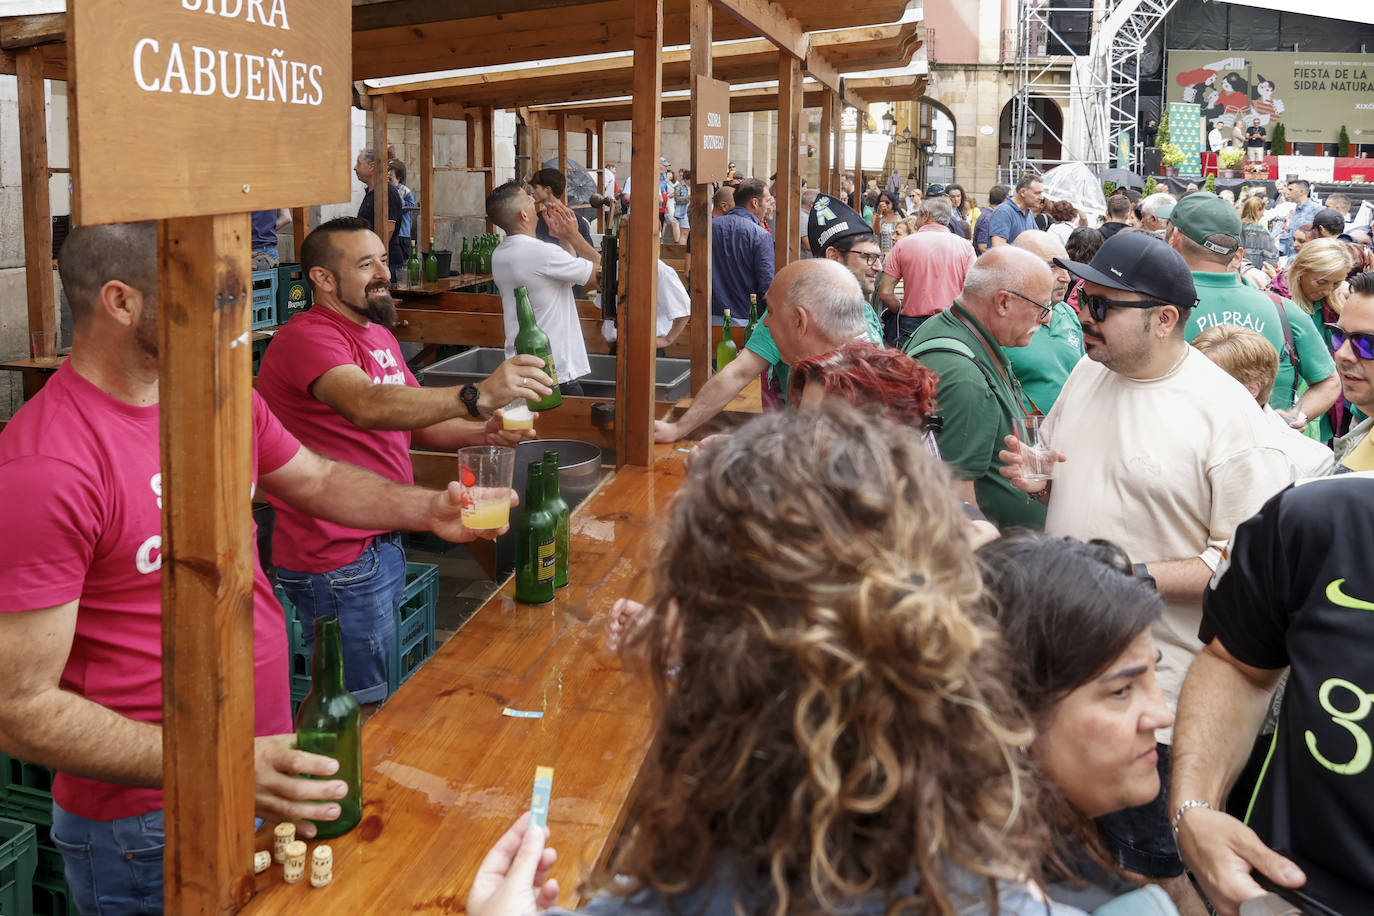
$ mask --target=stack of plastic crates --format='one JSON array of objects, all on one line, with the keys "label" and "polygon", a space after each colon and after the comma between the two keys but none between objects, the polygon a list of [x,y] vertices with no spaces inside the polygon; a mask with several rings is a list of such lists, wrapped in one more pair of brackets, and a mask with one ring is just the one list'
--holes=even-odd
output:
[{"label": "stack of plastic crates", "polygon": [[[36,866],[33,871],[28,899],[19,905],[18,913],[32,912],[36,916],[76,916],[77,912],[65,879],[62,858],[50,839],[52,820],[52,770],[0,753],[0,818],[32,825],[34,830]],[[7,916],[11,911],[3,907],[4,891],[0,886],[0,912]],[[4,884],[3,854],[0,850],[0,885]]]}]

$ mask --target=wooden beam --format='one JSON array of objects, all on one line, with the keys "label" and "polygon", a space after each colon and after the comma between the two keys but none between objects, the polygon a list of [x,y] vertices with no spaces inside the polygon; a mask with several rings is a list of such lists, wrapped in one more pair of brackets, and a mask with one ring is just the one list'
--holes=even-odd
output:
[{"label": "wooden beam", "polygon": [[[595,169],[596,184],[598,196],[607,197],[605,183],[605,156],[601,125],[593,122],[586,122],[585,134],[588,166]],[[604,234],[606,230],[606,208],[597,207],[597,233]]]},{"label": "wooden beam", "polygon": [[807,139],[803,105],[802,76],[799,62],[793,61],[793,68],[790,133],[791,137],[791,149],[790,156],[792,168],[790,175],[789,188],[793,205],[788,215],[786,230],[791,240],[789,254],[789,261],[800,258],[801,210],[802,176],[804,172],[805,156],[801,146]]},{"label": "wooden beam", "polygon": [[802,67],[804,73],[814,79],[826,88],[837,92],[842,90],[842,80],[838,68],[825,58],[821,52],[813,49],[806,57]]},{"label": "wooden beam", "polygon": [[863,177],[862,164],[862,145],[863,123],[865,113],[863,109],[855,109],[854,143],[856,151],[854,167],[854,173],[855,199],[851,199],[850,204],[857,211],[862,213],[862,201],[866,188]]},{"label": "wooden beam", "polygon": [[834,146],[833,127],[834,103],[828,92],[821,108],[818,143],[819,161],[818,183],[819,191],[823,194],[833,194],[833,152]]},{"label": "wooden beam", "polygon": [[585,0],[354,0],[352,13],[354,32],[405,25],[421,25],[426,23],[535,10],[549,10],[578,4]]},{"label": "wooden beam", "polygon": [[16,17],[0,20],[0,49],[13,50],[47,44],[65,42],[67,38],[67,13],[51,13]]},{"label": "wooden beam", "polygon": [[[557,146],[557,161],[555,167],[566,176],[568,171],[568,151],[567,114],[561,113],[556,116]],[[567,200],[565,183],[565,191],[561,201],[566,204]]]},{"label": "wooden beam", "polygon": [[[693,177],[689,209],[691,252],[689,256],[689,277],[691,312],[687,334],[690,349],[691,369],[691,392],[694,397],[709,378],[711,365],[711,345],[710,341],[711,313],[710,299],[712,282],[711,242],[712,183],[700,181],[698,169],[700,150],[695,137],[692,137],[691,166]],[[711,77],[713,72],[712,45],[713,9],[710,0],[691,0],[691,31],[692,77],[700,76]],[[697,99],[694,92],[692,101],[695,123]]]},{"label": "wooden beam", "polygon": [[660,132],[661,60],[663,41],[663,0],[637,0],[634,6],[636,66],[632,134],[632,214],[628,235],[629,253],[629,301],[620,308],[619,338],[626,382],[617,390],[617,436],[625,445],[617,454],[618,462],[647,467],[653,460],[653,443],[655,356],[655,330],[657,310],[657,263],[661,233],[658,220],[658,176],[660,153]]},{"label": "wooden beam", "polygon": [[772,41],[777,47],[798,60],[805,60],[811,48],[810,38],[799,22],[772,0],[712,0],[713,4],[753,30],[757,34]]},{"label": "wooden beam", "polygon": [[799,60],[783,55],[779,60],[776,178],[776,210],[774,230],[775,266],[778,271],[797,257],[798,237],[795,230],[799,205],[799,185],[792,184],[797,167],[797,139],[795,131],[799,115],[798,100],[801,77]]},{"label": "wooden beam", "polygon": [[421,102],[420,131],[420,161],[422,180],[420,192],[420,225],[422,242],[432,240],[435,234],[434,191],[434,172],[433,113],[435,103],[428,99]]},{"label": "wooden beam", "polygon": [[293,261],[297,263],[301,262],[301,253],[304,240],[311,229],[309,222],[309,208],[300,207],[292,209]]},{"label": "wooden beam", "polygon": [[373,165],[374,231],[389,248],[390,235],[386,226],[389,220],[395,220],[399,229],[400,214],[388,214],[389,196],[387,192],[388,178],[388,163],[386,154],[388,142],[388,99],[383,95],[375,100],[373,112],[374,125],[372,146],[375,158]]},{"label": "wooden beam", "polygon": [[252,439],[250,347],[237,345],[249,338],[250,217],[243,213],[169,220],[159,223],[159,372],[162,527],[163,774],[166,839],[164,862],[166,912],[202,916],[231,912],[245,905],[255,890],[252,871],[254,791],[253,545],[249,507]]},{"label": "wooden beam", "polygon": [[[22,207],[28,332],[45,334],[43,356],[54,356],[56,351],[57,320],[53,279],[51,213],[50,207],[45,93],[41,53],[37,47],[16,51]],[[27,334],[23,344],[28,348]]]},{"label": "wooden beam", "polygon": [[[488,107],[482,109],[482,165],[486,170],[484,174],[484,200],[491,193],[495,186],[494,177],[494,157],[495,137],[494,114],[492,108]],[[494,230],[494,225],[491,219],[486,218],[486,232],[491,234]]]}]

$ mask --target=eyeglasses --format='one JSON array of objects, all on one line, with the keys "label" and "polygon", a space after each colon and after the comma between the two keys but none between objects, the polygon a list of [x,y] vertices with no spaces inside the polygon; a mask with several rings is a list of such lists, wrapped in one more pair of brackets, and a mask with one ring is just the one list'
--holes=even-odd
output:
[{"label": "eyeglasses", "polygon": [[1001,291],[1019,298],[1034,305],[1041,310],[1041,318],[1048,318],[1052,313],[1052,304],[1043,304],[1018,292],[1011,290],[1003,290]]},{"label": "eyeglasses", "polygon": [[1366,360],[1374,359],[1374,334],[1366,332],[1347,332],[1338,325],[1329,323],[1325,326],[1330,335],[1331,347],[1333,353],[1338,350],[1349,340],[1352,351],[1360,358]]},{"label": "eyeglasses", "polygon": [[1080,289],[1079,296],[1079,309],[1086,309],[1095,321],[1100,322],[1105,320],[1108,309],[1114,307],[1144,309],[1154,308],[1169,304],[1156,300],[1115,300],[1100,296],[1087,293]]},{"label": "eyeglasses", "polygon": [[849,250],[846,254],[854,255],[864,259],[869,266],[875,266],[880,264],[882,259],[882,252],[869,253],[853,250]]}]

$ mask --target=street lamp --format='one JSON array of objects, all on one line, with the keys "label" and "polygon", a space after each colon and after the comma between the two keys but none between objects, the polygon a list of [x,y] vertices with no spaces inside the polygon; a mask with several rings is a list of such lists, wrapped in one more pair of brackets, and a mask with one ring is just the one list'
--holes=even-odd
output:
[{"label": "street lamp", "polygon": [[884,133],[890,138],[895,136],[896,131],[895,128],[896,120],[890,107],[882,117]]}]

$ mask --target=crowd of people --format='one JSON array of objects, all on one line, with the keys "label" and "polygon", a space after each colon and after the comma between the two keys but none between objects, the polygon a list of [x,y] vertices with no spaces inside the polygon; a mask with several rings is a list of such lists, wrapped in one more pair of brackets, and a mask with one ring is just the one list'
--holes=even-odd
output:
[{"label": "crowd of people", "polygon": [[[659,442],[690,437],[756,378],[777,410],[697,446],[654,567],[648,605],[617,602],[607,637],[652,688],[658,729],[612,861],[588,880],[589,912],[830,912],[1230,914],[1271,886],[1349,914],[1374,897],[1374,838],[1369,835],[1371,663],[1361,649],[1374,583],[1360,546],[1374,510],[1374,278],[1367,229],[1296,180],[1273,207],[1252,194],[1112,195],[1098,225],[1029,176],[992,188],[980,212],[960,185],[909,188],[893,173],[886,187],[804,195],[804,258],[774,265],[774,186],[736,175],[713,194],[713,313],[747,321],[751,296],[763,315],[734,360],[712,376],[680,418],[655,423]],[[75,323],[72,356],[0,434],[0,511],[24,531],[0,580],[0,749],[55,768],[53,837],[82,912],[161,910],[161,570],[156,231],[150,223],[75,228],[58,260]],[[253,480],[277,510],[276,579],[304,622],[336,613],[344,630],[345,684],[365,704],[384,699],[390,622],[404,579],[399,530],[426,530],[463,542],[460,482],[438,492],[414,486],[408,450],[519,441],[500,427],[504,404],[577,389],[587,363],[574,297],[599,283],[600,253],[563,197],[562,174],[548,169],[493,189],[485,207],[503,237],[491,258],[506,317],[507,358],[488,380],[456,389],[419,387],[391,330],[395,224],[382,239],[364,217],[325,222],[301,246],[315,304],[276,334],[253,393]],[[254,562],[255,775],[260,818],[337,818],[335,762],[291,747],[283,612]],[[487,855],[466,902],[476,916],[524,913],[553,906],[551,836],[522,817]],[[560,374],[513,350],[516,288],[526,287]],[[678,224],[677,178],[660,189],[660,225]],[[364,149],[354,169],[373,192],[379,158]],[[388,163],[388,196],[404,201],[404,165]],[[681,332],[686,313],[668,315],[659,343]]]}]

